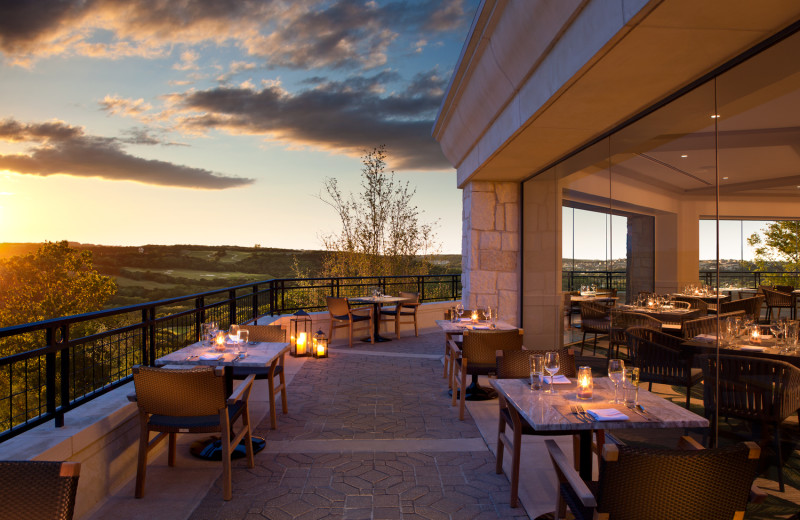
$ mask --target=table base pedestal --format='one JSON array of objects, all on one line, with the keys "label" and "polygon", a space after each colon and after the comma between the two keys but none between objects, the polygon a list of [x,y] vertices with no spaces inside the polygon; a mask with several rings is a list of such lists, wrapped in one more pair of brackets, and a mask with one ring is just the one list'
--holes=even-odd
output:
[{"label": "table base pedestal", "polygon": [[[222,461],[222,454],[221,441],[219,437],[214,436],[198,441],[193,442],[190,447],[190,453],[196,457],[206,460],[217,461]],[[253,436],[252,441],[254,455],[265,448],[267,442],[264,438]],[[237,447],[232,452],[232,459],[237,459],[246,457],[246,447],[244,438]]]},{"label": "table base pedestal", "polygon": [[[471,383],[467,386],[465,400],[468,401],[483,401],[497,398],[497,392],[493,389],[481,386],[478,383],[476,375],[473,375]],[[449,390],[449,395],[452,395],[453,390]],[[460,398],[459,394],[456,396]]]}]

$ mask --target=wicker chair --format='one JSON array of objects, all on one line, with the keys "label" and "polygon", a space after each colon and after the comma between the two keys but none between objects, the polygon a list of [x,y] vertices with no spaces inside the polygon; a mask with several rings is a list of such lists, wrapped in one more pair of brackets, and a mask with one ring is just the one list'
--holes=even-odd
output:
[{"label": "wicker chair", "polygon": [[480,388],[478,384],[478,376],[493,374],[496,369],[496,350],[522,350],[523,329],[506,331],[491,330],[481,331],[465,331],[463,335],[463,342],[460,349],[451,339],[451,356],[455,368],[452,383],[452,406],[456,405],[457,395],[460,402],[459,407],[459,419],[464,421],[465,400],[467,391],[466,378],[468,374],[472,376],[471,386],[475,389]]},{"label": "wicker chair", "polygon": [[690,308],[700,310],[700,316],[706,316],[708,313],[709,304],[702,299],[697,297],[689,296],[677,295],[672,298],[673,301],[678,302],[685,302],[690,304]]},{"label": "wicker chair", "polygon": [[684,339],[691,339],[702,334],[716,334],[717,328],[717,321],[723,321],[730,317],[745,317],[746,314],[744,310],[737,311],[690,320],[683,322],[682,331]]},{"label": "wicker chair", "polygon": [[691,354],[681,347],[683,339],[662,332],[640,327],[633,327],[627,330],[627,338],[628,352],[634,365],[640,368],[640,382],[648,382],[650,391],[653,383],[682,386],[686,387],[686,408],[689,408],[691,388],[702,380],[702,372],[698,369],[692,369],[693,360]]},{"label": "wicker chair", "polygon": [[[331,343],[333,340],[333,333],[336,328],[348,327],[349,346],[352,348],[353,332],[353,327],[355,323],[364,322],[368,324],[371,343],[374,343],[374,337],[372,307],[351,308],[346,298],[341,298],[327,297],[327,306],[330,316],[330,324],[328,338]],[[363,311],[368,311],[368,315],[358,314]]]},{"label": "wicker chair", "polygon": [[742,443],[729,447],[705,450],[689,437],[680,439],[689,450],[674,450],[605,444],[600,461],[598,482],[586,484],[570,464],[554,440],[546,440],[545,443],[556,471],[559,484],[559,495],[556,511],[562,511],[564,501],[578,520],[603,519],[691,520],[704,519],[743,519],[749,498],[759,501],[766,497],[753,483],[758,471],[760,448],[753,442]]},{"label": "wicker chair", "polygon": [[708,355],[700,357],[704,378],[704,401],[705,415],[710,421],[710,432],[715,430],[717,415],[737,418],[762,425],[762,432],[766,430],[765,426],[774,426],[774,442],[780,491],[784,491],[780,430],[781,423],[800,408],[800,369],[786,362],[751,356],[742,356],[720,355],[717,362],[717,356]]},{"label": "wicker chair", "polygon": [[744,298],[728,302],[724,302],[720,304],[719,312],[725,314],[741,310],[745,312],[747,319],[758,321],[760,317],[762,304],[765,298],[763,294],[759,294],[749,298]]},{"label": "wicker chair", "polygon": [[[133,372],[140,422],[140,437],[135,494],[136,498],[143,497],[148,453],[164,438],[169,437],[169,466],[175,466],[176,433],[219,433],[221,437],[223,474],[223,498],[229,501],[232,497],[231,462],[232,452],[241,440],[245,442],[248,468],[254,468],[254,461],[249,414],[248,401],[255,375],[249,375],[230,397],[225,397],[225,379],[221,370],[217,370],[213,367],[197,367],[189,369],[171,369],[135,366]],[[237,433],[234,429],[234,424],[241,418],[242,427]],[[149,440],[151,431],[159,432],[153,440]]]},{"label": "wicker chair", "polygon": [[683,308],[687,309],[691,308],[691,304],[689,302],[678,300],[673,300],[671,303],[674,308],[679,309]]},{"label": "wicker chair", "polygon": [[661,331],[663,324],[660,320],[642,313],[620,311],[616,309],[612,309],[611,314],[611,325],[609,337],[609,343],[608,358],[612,358],[612,351],[616,350],[616,357],[619,357],[619,347],[623,345],[627,345],[627,340],[626,329],[633,327],[642,327],[654,330]]},{"label": "wicker chair", "polygon": [[[400,292],[399,296],[406,299],[395,306],[390,308],[381,308],[379,319],[383,321],[393,321],[395,334],[399,339],[399,329],[401,324],[414,324],[415,336],[418,336],[418,332],[417,311],[420,304],[419,299],[419,293],[413,292]],[[406,318],[405,322],[402,318]]]},{"label": "wicker chair", "polygon": [[[253,374],[257,380],[268,379],[268,391],[270,422],[272,430],[277,428],[277,416],[275,404],[275,398],[279,392],[281,396],[282,414],[288,414],[288,405],[286,392],[285,371],[285,355],[281,355],[268,367],[249,367],[233,366],[232,371],[233,379],[245,379],[248,375]],[[242,325],[240,329],[249,331],[249,340],[259,342],[286,342],[286,335],[284,329],[277,325]],[[276,376],[278,377],[278,385],[274,384]]]},{"label": "wicker chair", "polygon": [[72,520],[81,464],[79,462],[20,461],[0,461],[0,520]]},{"label": "wicker chair", "polygon": [[[453,340],[460,350],[462,339],[462,333],[445,333],[444,369],[444,377],[448,379],[448,388],[452,388],[452,382],[454,371],[454,365],[451,358],[450,345],[449,341]],[[451,318],[451,309],[444,312],[444,319],[449,321]],[[474,311],[470,309],[464,309],[462,316],[469,316]]]},{"label": "wicker chair", "polygon": [[[560,432],[538,432],[522,419],[514,407],[509,405],[505,398],[501,395],[499,399],[499,421],[498,428],[496,473],[501,475],[504,455],[504,448],[508,448],[512,454],[510,505],[513,509],[518,507],[518,496],[521,450],[521,435],[559,435],[574,434],[570,431]],[[501,379],[509,379],[528,378],[530,374],[530,355],[542,353],[545,351],[513,350],[501,350],[496,352],[496,378]],[[558,350],[561,367],[560,372],[568,377],[577,377],[574,350],[569,347],[564,347]],[[508,426],[511,430],[510,434],[505,430]]]},{"label": "wicker chair", "polygon": [[581,302],[580,306],[581,324],[583,335],[581,346],[581,354],[582,356],[585,345],[586,333],[594,334],[593,353],[596,353],[597,339],[599,334],[605,335],[610,333],[611,320],[609,307],[595,302]]},{"label": "wicker chair", "polygon": [[772,318],[773,309],[778,309],[778,319],[780,316],[781,309],[791,309],[792,301],[791,293],[785,293],[765,287],[760,287],[765,299],[765,303],[767,307],[767,314],[766,319],[768,323]]}]

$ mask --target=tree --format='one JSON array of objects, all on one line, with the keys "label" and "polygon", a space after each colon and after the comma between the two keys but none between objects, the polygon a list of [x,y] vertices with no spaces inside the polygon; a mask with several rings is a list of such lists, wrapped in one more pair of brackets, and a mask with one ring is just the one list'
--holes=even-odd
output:
[{"label": "tree", "polygon": [[800,221],[780,221],[769,223],[762,233],[754,233],[747,240],[749,245],[755,247],[755,262],[759,270],[768,270],[769,264],[781,263],[784,271],[797,272],[800,267]]},{"label": "tree", "polygon": [[93,268],[92,251],[72,249],[66,241],[58,242],[46,242],[36,251],[23,256],[17,256],[0,261],[0,327],[4,327],[98,310],[116,293],[117,287],[112,278],[101,275]]},{"label": "tree", "polygon": [[394,172],[385,173],[387,152],[382,145],[368,152],[362,157],[361,183],[362,193],[344,195],[340,189],[336,178],[326,178],[324,182],[324,193],[318,197],[334,209],[341,222],[341,232],[328,234],[322,237],[326,254],[323,260],[323,276],[373,276],[427,274],[430,268],[429,256],[438,250],[432,224],[420,222],[421,212],[412,200],[417,191],[407,182],[395,181]]}]

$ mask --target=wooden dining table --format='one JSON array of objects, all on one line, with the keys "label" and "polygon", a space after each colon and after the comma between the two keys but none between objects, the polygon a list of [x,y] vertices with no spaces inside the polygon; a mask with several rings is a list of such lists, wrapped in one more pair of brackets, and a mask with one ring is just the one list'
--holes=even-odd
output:
[{"label": "wooden dining table", "polygon": [[[355,303],[364,303],[373,305],[373,337],[375,343],[392,341],[390,340],[392,339],[384,337],[379,334],[380,318],[380,307],[389,304],[395,304],[408,299],[397,296],[381,295],[383,296],[369,296],[348,298],[348,301]],[[371,338],[366,338],[361,341],[369,342]]]},{"label": "wooden dining table", "polygon": [[[643,415],[630,409],[623,404],[610,404],[614,396],[613,383],[606,377],[594,378],[593,396],[591,400],[577,399],[577,384],[572,378],[570,384],[555,384],[557,394],[549,394],[542,391],[532,391],[528,380],[514,379],[492,379],[491,384],[507,401],[517,414],[535,430],[542,432],[560,432],[569,431],[579,435],[579,473],[586,482],[591,481],[592,463],[591,435],[593,430],[648,429],[661,428],[708,428],[708,420],[674,403],[649,392],[643,388],[639,389],[638,401],[643,407]],[[624,413],[629,419],[618,421],[597,421],[583,414],[574,414],[571,407],[581,405],[585,410],[596,409],[613,409]]]}]

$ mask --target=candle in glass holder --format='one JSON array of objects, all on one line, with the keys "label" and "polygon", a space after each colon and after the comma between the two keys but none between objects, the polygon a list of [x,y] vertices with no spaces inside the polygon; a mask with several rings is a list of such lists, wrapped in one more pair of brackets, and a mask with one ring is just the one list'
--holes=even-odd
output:
[{"label": "candle in glass holder", "polygon": [[306,355],[307,336],[305,332],[298,333],[296,344],[296,352],[298,356]]},{"label": "candle in glass holder", "polygon": [[472,322],[474,323],[478,321],[478,315],[477,311],[473,311],[471,317]]},{"label": "candle in glass holder", "polygon": [[587,366],[583,366],[578,369],[577,382],[577,397],[580,399],[592,399],[593,391],[593,379],[592,377],[591,368]]},{"label": "candle in glass holder", "polygon": [[219,330],[214,340],[214,346],[215,350],[220,351],[225,351],[225,344],[227,335],[225,331]]},{"label": "candle in glass holder", "polygon": [[750,343],[753,344],[759,344],[761,343],[761,339],[759,327],[756,325],[752,327],[750,335]]}]

